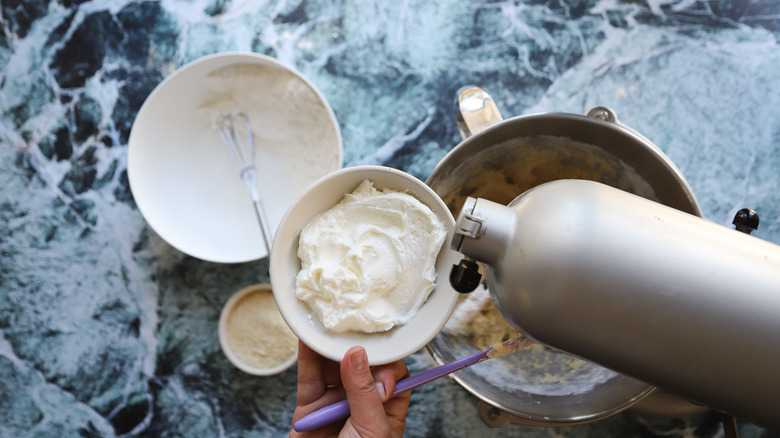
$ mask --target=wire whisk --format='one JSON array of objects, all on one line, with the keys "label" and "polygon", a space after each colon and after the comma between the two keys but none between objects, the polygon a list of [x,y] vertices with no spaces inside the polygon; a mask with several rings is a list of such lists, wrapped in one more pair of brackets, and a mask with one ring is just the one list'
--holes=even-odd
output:
[{"label": "wire whisk", "polygon": [[[243,111],[235,114],[230,113],[221,116],[218,121],[219,132],[233,159],[240,172],[240,176],[254,204],[268,256],[271,254],[272,237],[260,198],[257,184],[254,143],[252,128],[248,117]],[[246,145],[245,149],[242,145]]]}]

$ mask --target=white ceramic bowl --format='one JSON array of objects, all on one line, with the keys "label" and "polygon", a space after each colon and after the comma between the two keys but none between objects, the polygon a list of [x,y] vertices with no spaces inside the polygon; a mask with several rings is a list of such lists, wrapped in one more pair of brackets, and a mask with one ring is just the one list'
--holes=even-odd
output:
[{"label": "white ceramic bowl", "polygon": [[[339,362],[350,347],[357,345],[365,347],[371,365],[388,363],[408,356],[427,344],[441,329],[453,311],[459,294],[451,288],[448,278],[451,267],[459,262],[459,254],[448,248],[455,225],[454,219],[442,200],[423,182],[406,173],[392,168],[377,166],[358,166],[340,170],[322,178],[293,203],[280,224],[275,238],[270,261],[270,274],[276,300],[280,311],[290,327],[303,342],[323,356]],[[365,179],[371,180],[378,189],[388,188],[409,193],[432,209],[444,222],[448,228],[448,234],[436,263],[436,286],[417,314],[410,322],[387,331],[371,334],[353,331],[340,333],[326,329],[306,304],[295,297],[295,278],[300,269],[300,261],[297,255],[299,234],[307,223],[339,202],[346,194],[351,192]]]},{"label": "white ceramic bowl", "polygon": [[[220,345],[223,352],[233,365],[245,372],[253,375],[264,376],[272,375],[280,373],[291,367],[297,360],[297,340],[294,341],[296,345],[292,353],[281,362],[273,366],[262,368],[257,367],[241,359],[240,355],[236,353],[231,346],[228,325],[230,318],[234,315],[234,311],[241,301],[252,294],[272,294],[271,286],[267,284],[256,284],[245,288],[239,291],[230,298],[221,311],[218,327],[218,332]],[[274,339],[267,339],[268,333],[257,332],[249,334],[259,340],[266,339],[270,341],[274,341]]]},{"label": "white ceramic bowl", "polygon": [[[267,255],[252,202],[239,176],[239,172],[217,130],[216,116],[222,112],[242,110],[249,115],[254,131],[258,188],[272,234],[287,208],[314,181],[342,166],[342,139],[335,116],[320,92],[300,74],[270,57],[253,53],[220,53],[195,60],[175,71],[153,90],[139,111],[131,131],[128,148],[128,179],[136,204],[149,225],[160,237],[179,250],[194,257],[212,262],[235,263],[260,259]],[[312,124],[322,128],[313,133]],[[268,89],[283,90],[272,94]],[[316,124],[311,123],[312,118],[320,121]]]}]

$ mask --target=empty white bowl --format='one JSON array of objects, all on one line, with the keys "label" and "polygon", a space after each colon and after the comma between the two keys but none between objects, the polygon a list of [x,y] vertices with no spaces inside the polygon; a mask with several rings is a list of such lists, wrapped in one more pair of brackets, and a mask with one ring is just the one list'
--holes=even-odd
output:
[{"label": "empty white bowl", "polygon": [[[232,296],[224,306],[220,315],[218,327],[219,342],[223,352],[233,365],[245,372],[253,375],[266,376],[280,373],[291,367],[297,360],[297,341],[279,317],[270,284],[256,284],[242,289]],[[262,367],[257,359],[247,359],[247,354],[256,354],[258,350],[267,350],[271,352],[262,358]],[[257,304],[267,304],[268,306],[258,312]],[[261,301],[249,302],[253,297],[260,298]],[[258,316],[248,319],[249,314]],[[247,352],[248,348],[255,351]]]},{"label": "empty white bowl", "polygon": [[231,52],[211,55],[192,61],[174,72],[154,89],[141,108],[134,122],[128,144],[128,180],[137,206],[151,228],[170,245],[191,256],[211,262],[236,263],[260,259],[267,255],[253,204],[239,176],[239,172],[218,132],[216,121],[221,113],[242,111],[248,114],[254,131],[258,190],[265,210],[269,230],[273,233],[287,208],[314,181],[341,167],[342,147],[340,130],[332,110],[318,90],[299,73],[274,59],[260,54]]},{"label": "empty white bowl", "polygon": [[[458,295],[449,285],[449,273],[453,264],[457,264],[460,259],[459,254],[448,247],[455,227],[454,219],[443,201],[422,181],[402,171],[382,166],[357,166],[337,171],[319,180],[294,202],[283,218],[277,231],[270,260],[270,275],[277,304],[282,315],[290,327],[303,342],[323,356],[339,362],[350,347],[357,345],[365,347],[371,365],[388,363],[408,356],[427,344],[442,328],[453,311]],[[336,332],[325,328],[306,303],[295,297],[296,276],[300,270],[300,261],[297,255],[299,235],[306,224],[341,201],[346,193],[350,193],[365,179],[372,181],[377,189],[387,188],[410,193],[430,208],[447,225],[448,233],[436,262],[436,287],[411,321],[385,332],[367,333],[354,331]]]}]

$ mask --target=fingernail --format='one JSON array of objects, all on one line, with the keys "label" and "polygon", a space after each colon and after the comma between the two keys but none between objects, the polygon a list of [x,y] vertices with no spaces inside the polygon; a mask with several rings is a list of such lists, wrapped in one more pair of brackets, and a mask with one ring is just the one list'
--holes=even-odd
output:
[{"label": "fingernail", "polygon": [[378,391],[379,395],[380,395],[380,399],[384,400],[386,396],[386,392],[384,384],[381,382],[376,382],[375,386]]},{"label": "fingernail", "polygon": [[365,372],[368,368],[368,363],[366,354],[364,350],[362,350],[352,354],[350,359],[351,365],[354,371],[359,372]]}]

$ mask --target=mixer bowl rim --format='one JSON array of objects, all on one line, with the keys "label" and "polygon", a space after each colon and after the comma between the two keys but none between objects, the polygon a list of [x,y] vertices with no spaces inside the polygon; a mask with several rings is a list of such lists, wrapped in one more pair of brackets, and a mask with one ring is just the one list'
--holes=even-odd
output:
[{"label": "mixer bowl rim", "polygon": [[[518,410],[502,402],[480,393],[477,388],[467,382],[459,374],[455,373],[449,376],[470,393],[483,402],[515,417],[518,422],[525,425],[547,427],[558,427],[580,425],[603,419],[624,411],[658,389],[654,386],[646,383],[646,388],[616,407],[592,413],[568,417],[560,416],[536,416]],[[448,362],[440,354],[431,347],[432,342],[426,345],[426,351],[438,365]],[[631,378],[621,374],[620,376]]]},{"label": "mixer bowl rim", "polygon": [[[620,158],[641,151],[652,157],[651,165],[660,166],[674,181],[682,193],[686,205],[673,207],[702,218],[702,211],[690,185],[679,169],[660,147],[638,132],[618,120],[606,121],[592,116],[561,112],[537,113],[520,115],[505,119],[466,138],[456,145],[440,160],[424,182],[430,186],[433,181],[449,167],[454,166],[452,162],[462,155],[467,155],[479,150],[489,148],[501,142],[517,137],[546,136],[567,138],[596,146]],[[617,135],[623,137],[642,147],[629,152],[627,147],[622,152],[620,146],[612,146],[573,137],[562,132],[526,133],[546,126],[550,123],[562,123],[578,129],[590,128],[596,130],[601,129],[605,135]],[[518,136],[518,124],[524,129]],[[501,140],[495,141],[488,140],[497,137]]]}]

